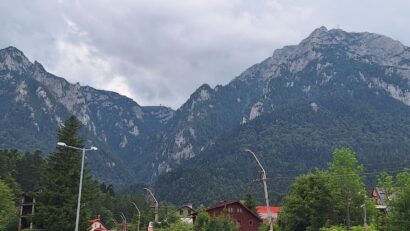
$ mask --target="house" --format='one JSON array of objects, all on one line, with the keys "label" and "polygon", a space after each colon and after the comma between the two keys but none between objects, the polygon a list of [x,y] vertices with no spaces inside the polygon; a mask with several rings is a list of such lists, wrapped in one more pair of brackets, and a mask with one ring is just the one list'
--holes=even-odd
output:
[{"label": "house", "polygon": [[108,229],[102,224],[100,219],[100,215],[98,215],[97,218],[87,221],[90,223],[90,227],[86,230],[91,231],[108,231]]},{"label": "house", "polygon": [[[269,221],[268,211],[267,206],[256,206],[257,212],[259,216],[263,221],[264,223],[268,223]],[[269,208],[271,216],[272,222],[277,222],[278,217],[281,210],[281,207],[273,206],[269,206]]]},{"label": "house", "polygon": [[192,224],[193,223],[192,214],[196,212],[193,208],[192,204],[190,203],[188,203],[178,208],[180,218],[183,222]]},{"label": "house", "polygon": [[394,193],[389,192],[384,188],[379,187],[375,187],[372,192],[372,198],[375,200],[376,204],[376,208],[383,212],[383,213],[388,214],[388,205],[390,200],[394,197]]},{"label": "house", "polygon": [[[262,221],[257,215],[248,208],[238,201],[227,202],[222,200],[218,205],[211,207],[206,208],[205,211],[212,217],[216,217],[222,215],[227,214],[236,222],[239,227],[239,231],[258,231],[259,225]],[[198,213],[194,213],[193,215],[195,223],[195,217]]]}]

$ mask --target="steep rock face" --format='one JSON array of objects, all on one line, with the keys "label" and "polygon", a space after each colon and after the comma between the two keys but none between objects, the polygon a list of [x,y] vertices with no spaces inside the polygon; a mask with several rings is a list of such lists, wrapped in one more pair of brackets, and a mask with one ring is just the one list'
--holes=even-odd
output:
[{"label": "steep rock face", "polygon": [[[251,166],[243,155],[242,148],[251,147],[262,156],[271,174],[282,175],[286,172],[301,173],[325,164],[329,159],[332,148],[346,146],[354,147],[362,161],[378,159],[398,161],[402,159],[408,159],[408,131],[410,109],[409,105],[410,85],[409,59],[410,49],[399,42],[384,36],[370,33],[350,33],[340,30],[331,30],[321,27],[297,45],[275,50],[272,56],[248,69],[227,85],[208,89],[208,100],[201,100],[202,87],[195,92],[183,107],[176,112],[175,118],[178,122],[169,143],[165,163],[172,163],[172,156],[188,147],[195,153],[187,158],[179,167],[169,165],[168,172],[159,177],[158,190],[161,196],[172,201],[179,202],[194,200],[200,203],[242,197],[238,193],[254,188],[249,179]],[[284,192],[289,182],[280,182],[274,185],[276,197]],[[191,117],[199,113],[202,117],[196,120]],[[195,128],[195,136],[188,132],[190,128]],[[204,135],[203,130],[210,131],[211,136]],[[174,195],[184,195],[178,199]]]},{"label": "steep rock face", "polygon": [[[120,183],[132,179],[146,180],[152,173],[152,168],[141,171],[138,165],[147,165],[139,161],[135,161],[136,157],[141,154],[142,148],[150,137],[164,127],[173,116],[174,111],[165,107],[142,107],[130,99],[113,92],[97,90],[91,87],[72,84],[61,78],[48,73],[38,61],[31,63],[22,52],[12,47],[0,50],[0,74],[2,102],[1,124],[3,133],[0,139],[3,148],[17,148],[23,150],[28,150],[34,148],[39,148],[46,152],[52,151],[56,145],[55,132],[70,114],[77,116],[84,126],[84,135],[88,140],[101,146],[102,157],[91,156],[91,166],[97,176],[104,180]],[[155,159],[150,155],[146,155],[143,159],[150,163]],[[130,163],[124,166],[124,162]]]},{"label": "steep rock face", "polygon": [[[39,147],[50,152],[55,146],[55,131],[70,114],[76,115],[84,125],[84,133],[89,141],[102,147],[102,155],[90,157],[94,174],[101,179],[119,183],[141,181],[151,181],[160,175],[179,171],[179,166],[209,164],[214,160],[235,154],[241,144],[236,138],[243,136],[248,138],[240,141],[249,146],[257,146],[258,142],[245,134],[272,136],[273,131],[254,124],[263,124],[268,128],[283,123],[288,125],[296,116],[303,123],[304,117],[311,118],[313,124],[323,118],[346,116],[343,123],[352,122],[352,117],[345,115],[345,111],[367,115],[375,114],[381,118],[394,118],[398,121],[407,121],[396,116],[406,115],[410,101],[410,49],[399,42],[384,36],[370,33],[350,33],[340,30],[329,30],[322,27],[317,29],[297,45],[287,46],[274,51],[272,56],[246,70],[227,85],[212,87],[205,84],[199,87],[177,111],[164,107],[142,107],[130,99],[113,92],[103,91],[77,84],[72,84],[61,78],[48,73],[38,62],[31,63],[22,52],[12,47],[0,50],[0,95],[2,99],[0,118],[0,142],[3,148],[17,148],[26,150]],[[236,148],[229,151],[220,148],[225,141],[233,143]],[[282,160],[271,164],[289,165],[288,161]],[[260,148],[261,152],[274,156],[274,152]],[[318,147],[320,157],[330,144],[326,148]],[[221,162],[220,168],[230,169]],[[287,153],[293,158],[297,154]],[[278,139],[286,134],[279,133]],[[390,115],[391,111],[398,115]]]},{"label": "steep rock face", "polygon": [[[289,104],[291,99],[285,100],[291,95],[307,99],[315,95],[322,97],[318,91],[325,86],[338,85],[345,78],[350,78],[359,84],[365,84],[369,88],[377,89],[408,105],[410,95],[407,81],[410,77],[410,48],[406,47],[399,42],[381,35],[369,33],[349,33],[339,29],[327,30],[324,26],[314,31],[298,45],[288,46],[274,51],[273,55],[262,62],[253,66],[248,69],[226,86],[218,86],[213,89],[207,85],[203,85],[194,92],[186,103],[179,109],[166,136],[162,150],[161,163],[158,167],[158,173],[169,172],[183,160],[189,159],[199,154],[207,147],[211,145],[223,133],[248,122],[264,114],[272,112],[282,104]],[[314,96],[308,103],[314,110],[318,110],[320,106]],[[346,64],[355,68],[356,73],[345,73]],[[364,74],[364,69],[370,68],[372,72]],[[344,69],[339,71],[335,69]]]}]

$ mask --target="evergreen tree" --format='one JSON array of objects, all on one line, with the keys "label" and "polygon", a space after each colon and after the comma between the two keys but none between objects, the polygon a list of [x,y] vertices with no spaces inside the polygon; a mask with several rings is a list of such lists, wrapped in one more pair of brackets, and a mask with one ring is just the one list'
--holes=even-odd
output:
[{"label": "evergreen tree", "polygon": [[32,192],[40,188],[40,183],[42,171],[44,160],[41,156],[41,152],[38,150],[32,153],[28,152],[24,155],[17,161],[16,168],[17,172],[16,179],[19,184],[24,192]]},{"label": "evergreen tree", "polygon": [[244,205],[256,214],[257,214],[256,203],[255,195],[251,193],[248,192],[245,197]]},{"label": "evergreen tree", "polygon": [[[35,218],[35,223],[39,227],[49,231],[62,230],[74,230],[78,195],[81,161],[81,151],[64,147],[57,147],[57,152],[49,154],[45,165],[41,191],[38,196],[38,212]],[[58,140],[74,147],[83,147],[84,143],[78,134],[81,125],[76,117],[72,116],[64,123],[64,125],[58,132]],[[80,230],[86,230],[87,224],[87,219],[91,217],[90,210],[90,200],[94,192],[91,186],[91,180],[88,171],[84,171],[81,206],[80,221]]]},{"label": "evergreen tree", "polygon": [[0,180],[3,180],[6,185],[11,189],[14,195],[20,195],[21,193],[21,189],[19,185],[16,180],[17,171],[16,170],[16,166],[18,161],[21,157],[21,154],[16,150],[0,150]]}]

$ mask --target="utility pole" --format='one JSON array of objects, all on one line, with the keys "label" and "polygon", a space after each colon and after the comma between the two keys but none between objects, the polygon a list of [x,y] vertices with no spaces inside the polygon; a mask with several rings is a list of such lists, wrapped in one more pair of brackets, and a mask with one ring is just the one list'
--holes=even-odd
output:
[{"label": "utility pole", "polygon": [[367,222],[367,215],[366,204],[363,204],[364,214],[364,231],[367,231],[367,225],[368,227]]},{"label": "utility pole", "polygon": [[148,191],[154,200],[155,202],[154,215],[154,219],[155,223],[158,223],[158,206],[159,208],[158,202],[151,190],[147,188],[143,188]]},{"label": "utility pole", "polygon": [[255,153],[253,152],[249,149],[245,149],[245,151],[250,152],[254,157],[262,170],[263,176],[262,174],[262,179],[264,188],[264,192],[267,209],[268,216],[270,229],[269,231],[273,231],[272,220],[272,218],[269,203],[268,193],[267,188],[267,182],[266,184],[267,178],[266,172],[265,170],[258,159]]}]

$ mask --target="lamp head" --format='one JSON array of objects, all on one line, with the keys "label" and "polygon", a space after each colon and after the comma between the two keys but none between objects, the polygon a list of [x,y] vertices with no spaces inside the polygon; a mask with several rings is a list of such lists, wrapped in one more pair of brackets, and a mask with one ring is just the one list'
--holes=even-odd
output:
[{"label": "lamp head", "polygon": [[66,143],[62,142],[58,142],[57,145],[60,146],[65,147],[68,145]]},{"label": "lamp head", "polygon": [[95,151],[99,149],[98,148],[94,146],[93,145],[90,149]]}]

